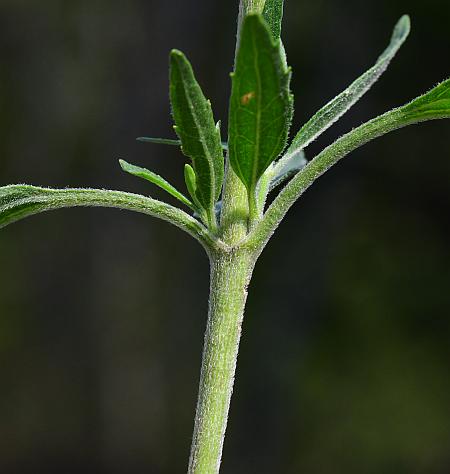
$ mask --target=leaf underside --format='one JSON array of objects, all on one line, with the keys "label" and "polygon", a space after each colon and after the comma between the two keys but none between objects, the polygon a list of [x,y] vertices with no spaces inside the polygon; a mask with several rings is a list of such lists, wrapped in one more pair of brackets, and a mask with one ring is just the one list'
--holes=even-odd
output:
[{"label": "leaf underside", "polygon": [[316,179],[338,161],[352,151],[374,139],[398,129],[425,121],[450,118],[450,79],[447,79],[425,94],[398,108],[394,109],[363,124],[346,134],[330,145],[309,163],[293,180],[308,182],[308,186]]},{"label": "leaf underside", "polygon": [[176,125],[175,130],[181,141],[183,153],[192,159],[192,163],[197,182],[196,195],[203,208],[210,213],[214,213],[214,206],[220,195],[224,172],[224,161],[219,127],[215,124],[210,102],[205,97],[194,76],[192,68],[185,56],[180,51],[174,50],[171,54],[170,83],[170,95],[174,120]]},{"label": "leaf underside", "polygon": [[113,208],[137,212],[162,219],[176,226],[190,234],[204,245],[212,244],[211,236],[205,228],[195,219],[182,210],[168,204],[142,195],[119,191],[101,189],[79,188],[51,189],[27,185],[8,185],[0,188],[0,228],[30,216],[43,212],[65,208],[82,207],[92,207]]},{"label": "leaf underside", "polygon": [[230,103],[229,134],[229,154],[232,167],[249,192],[255,189],[258,181],[264,172],[283,150],[286,144],[293,109],[292,104],[293,100],[289,90],[291,72],[285,67],[280,50],[280,41],[274,42],[267,26],[260,15],[251,14],[244,19],[241,35],[241,40],[236,62],[236,69],[232,76],[232,91]]},{"label": "leaf underside", "polygon": [[290,155],[287,159],[283,160],[279,160],[275,163],[271,172],[272,177],[270,182],[269,191],[271,191],[277,187],[281,184],[286,180],[290,178],[295,174],[306,166],[307,162],[304,151],[301,150],[297,152]]},{"label": "leaf underside", "polygon": [[375,65],[356,80],[344,91],[328,103],[321,109],[303,126],[294,139],[285,155],[291,154],[306,147],[333,124],[353,106],[372,86],[386,70],[389,64],[408,36],[410,31],[410,20],[408,16],[404,14],[400,19],[395,26],[390,43],[386,49],[379,57]]}]

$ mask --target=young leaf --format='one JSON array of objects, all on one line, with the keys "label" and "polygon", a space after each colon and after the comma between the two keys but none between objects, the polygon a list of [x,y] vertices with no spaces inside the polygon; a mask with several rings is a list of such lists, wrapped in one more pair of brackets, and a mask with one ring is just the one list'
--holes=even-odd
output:
[{"label": "young leaf", "polygon": [[146,143],[159,144],[175,146],[181,146],[181,142],[180,140],[170,139],[159,138],[145,137],[139,137],[135,139],[140,142]]},{"label": "young leaf", "polygon": [[197,187],[195,171],[189,164],[185,164],[184,171],[184,175],[186,186],[190,195],[198,209],[195,210],[199,210],[203,208],[197,198],[196,191]]},{"label": "young leaf", "polygon": [[152,183],[161,188],[184,204],[193,210],[195,210],[192,202],[188,199],[173,186],[162,177],[147,169],[143,168],[130,164],[123,160],[119,160],[120,165],[123,170],[124,171],[137,177],[142,178]]},{"label": "young leaf", "polygon": [[[160,138],[144,137],[139,137],[135,139],[140,142],[146,143],[159,144],[174,146],[180,146],[182,145],[181,140],[169,139]],[[221,142],[222,148],[225,151],[229,150],[228,149],[228,143],[226,142]]]},{"label": "young leaf", "polygon": [[290,155],[304,148],[313,141],[344,114],[365,94],[384,72],[395,55],[408,36],[410,31],[410,21],[409,16],[404,15],[399,20],[394,29],[389,46],[379,57],[375,65],[351,84],[348,88],[318,111],[301,129],[295,137],[286,154]]},{"label": "young leaf", "polygon": [[244,19],[241,35],[241,40],[236,62],[236,69],[232,76],[232,91],[230,105],[229,144],[230,164],[251,195],[256,188],[257,182],[264,172],[283,150],[287,140],[292,114],[292,97],[289,90],[291,72],[284,66],[280,51],[280,41],[274,42],[267,26],[260,15],[252,14]]},{"label": "young leaf", "polygon": [[263,13],[263,17],[269,26],[271,30],[272,34],[274,40],[278,40],[281,35],[283,12],[283,8],[284,0],[266,0],[264,7]]},{"label": "young leaf", "polygon": [[196,80],[191,66],[187,59],[180,51],[174,50],[171,54],[170,87],[170,95],[173,114],[176,125],[175,130],[181,141],[183,153],[192,159],[193,166],[197,180],[196,195],[203,208],[213,217],[215,203],[219,198],[222,186],[224,171],[224,162],[220,135],[220,131],[216,126],[213,115],[210,102],[206,100],[200,87]]}]

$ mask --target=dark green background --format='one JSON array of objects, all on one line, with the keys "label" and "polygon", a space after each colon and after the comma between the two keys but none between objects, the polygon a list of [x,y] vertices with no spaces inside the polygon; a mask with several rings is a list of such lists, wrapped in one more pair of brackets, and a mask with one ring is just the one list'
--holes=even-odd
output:
[{"label": "dark green background", "polygon": [[[450,138],[450,122],[441,121],[398,131],[357,151],[318,181],[294,208],[258,263],[251,288],[222,473],[389,474],[444,474],[450,472]],[[112,210],[76,209],[37,216],[0,231],[0,473],[44,473],[173,474],[185,471],[191,435],[207,301],[208,263],[199,245],[174,228],[146,217]],[[81,185],[128,190],[163,197],[159,191],[119,170],[118,157],[153,169],[182,187],[183,156],[175,149],[135,143],[137,135],[172,136],[167,81],[168,50],[177,46],[190,57],[218,118],[226,119],[233,55],[237,1],[0,0],[0,183],[22,182],[60,187]],[[395,20],[406,11],[412,16],[413,33],[385,76],[352,112],[307,151],[309,157],[339,135],[375,115],[415,97],[450,75],[450,8],[447,0],[287,1],[284,38],[294,72],[293,87],[296,97],[295,128],[372,64],[387,43]]]}]

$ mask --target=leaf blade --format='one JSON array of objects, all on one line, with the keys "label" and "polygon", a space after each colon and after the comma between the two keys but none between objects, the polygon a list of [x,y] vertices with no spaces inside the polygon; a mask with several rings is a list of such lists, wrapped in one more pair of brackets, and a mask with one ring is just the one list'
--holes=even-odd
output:
[{"label": "leaf blade", "polygon": [[395,130],[411,125],[430,120],[443,119],[450,119],[450,78],[437,85],[427,93],[415,99],[406,105],[392,110],[363,124],[341,137],[326,148],[307,164],[282,190],[269,207],[262,221],[258,223],[249,241],[249,245],[258,242],[265,245],[290,208],[295,202],[315,181],[340,160],[354,150],[375,139]]},{"label": "leaf blade", "polygon": [[224,163],[220,133],[214,120],[210,102],[205,97],[195,77],[191,66],[184,54],[174,49],[171,53],[170,82],[170,94],[173,115],[176,125],[175,130],[181,141],[183,153],[192,159],[193,167],[197,177],[197,197],[207,212],[213,213],[215,203],[219,197],[222,185],[224,172]]},{"label": "leaf blade", "polygon": [[187,206],[193,210],[195,209],[191,201],[188,199],[172,185],[161,176],[145,168],[133,165],[121,159],[119,162],[122,170],[134,176],[139,177],[146,180],[159,187]]},{"label": "leaf blade", "polygon": [[285,147],[292,115],[292,97],[289,90],[290,72],[284,65],[280,52],[280,43],[272,40],[271,33],[260,15],[252,13],[244,19],[239,50],[237,56],[235,72],[232,76],[232,91],[230,105],[229,146],[230,162],[233,169],[246,187],[249,193],[256,188],[257,182],[267,168]]},{"label": "leaf blade", "polygon": [[270,28],[272,33],[273,39],[276,40],[280,38],[281,34],[282,26],[283,12],[284,0],[266,0],[263,12],[263,16]]},{"label": "leaf blade", "polygon": [[[181,140],[171,139],[160,138],[146,137],[139,137],[135,140],[142,143],[144,143],[159,144],[173,146],[180,146],[182,145]],[[226,142],[221,142],[222,150],[227,151],[228,149],[228,143]]]},{"label": "leaf blade", "polygon": [[135,139],[137,140],[136,141],[144,143],[160,144],[164,145],[177,146],[181,146],[181,140],[171,139],[160,138],[146,137],[139,137]]},{"label": "leaf blade", "polygon": [[56,189],[39,187],[28,185],[8,185],[0,188],[0,228],[4,227],[27,217],[43,212],[72,207],[97,207],[114,208],[133,211],[162,219],[180,228],[195,238],[207,248],[216,245],[216,240],[201,223],[182,210],[163,202],[136,194],[124,192],[99,189],[77,188]]},{"label": "leaf blade", "polygon": [[371,87],[375,83],[388,67],[390,62],[408,37],[410,30],[410,21],[409,16],[403,15],[394,28],[390,43],[383,53],[379,57],[374,66],[367,71],[357,79],[344,91],[329,102],[312,117],[299,131],[288,149],[286,155],[291,154],[307,146],[332,125],[354,105]]},{"label": "leaf blade", "polygon": [[427,93],[419,97],[403,107],[404,117],[409,121],[413,121],[412,123],[433,119],[441,119],[450,118],[450,78],[439,84]]}]

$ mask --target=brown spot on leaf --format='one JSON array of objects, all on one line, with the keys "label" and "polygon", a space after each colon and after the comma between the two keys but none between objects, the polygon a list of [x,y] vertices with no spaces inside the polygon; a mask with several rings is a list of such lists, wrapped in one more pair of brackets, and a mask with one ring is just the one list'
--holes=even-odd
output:
[{"label": "brown spot on leaf", "polygon": [[248,105],[251,100],[255,98],[255,91],[254,93],[253,91],[246,94],[241,97],[241,104],[244,105]]}]

